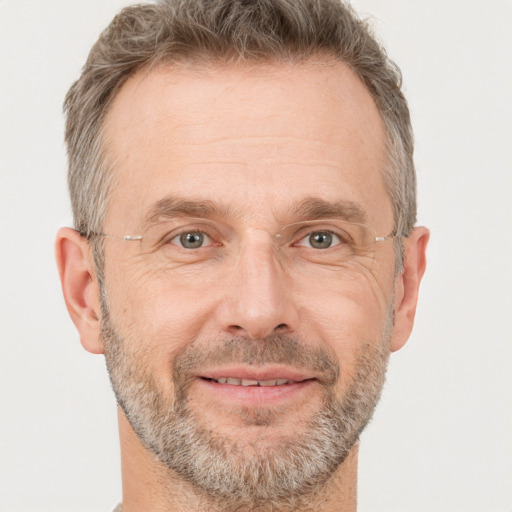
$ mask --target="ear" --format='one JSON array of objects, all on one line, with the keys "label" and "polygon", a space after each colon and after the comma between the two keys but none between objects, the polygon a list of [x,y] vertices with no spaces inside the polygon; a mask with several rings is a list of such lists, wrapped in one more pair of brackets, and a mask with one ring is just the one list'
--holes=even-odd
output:
[{"label": "ear", "polygon": [[412,231],[409,237],[404,240],[404,266],[403,273],[397,276],[395,291],[395,311],[393,332],[391,342],[391,350],[395,351],[403,347],[410,335],[413,327],[418,297],[420,283],[425,271],[426,265],[426,249],[430,234],[428,229],[424,227],[416,227]]},{"label": "ear", "polygon": [[55,246],[57,263],[64,297],[67,308],[72,320],[79,332],[82,345],[90,352],[97,354],[103,353],[103,347],[100,334],[100,323],[101,312],[99,296],[99,288],[90,251],[88,241],[75,230],[70,228],[61,228],[58,232]]}]

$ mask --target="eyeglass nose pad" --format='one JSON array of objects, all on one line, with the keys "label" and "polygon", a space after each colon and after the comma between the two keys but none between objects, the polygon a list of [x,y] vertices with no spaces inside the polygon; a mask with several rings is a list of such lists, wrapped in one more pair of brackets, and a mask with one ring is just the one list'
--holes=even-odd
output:
[{"label": "eyeglass nose pad", "polygon": [[274,234],[273,233],[272,240],[274,241],[276,248],[279,248],[286,244],[289,240],[289,238],[287,235],[286,231],[282,232],[287,229],[285,228],[287,227],[283,228],[278,232]]}]

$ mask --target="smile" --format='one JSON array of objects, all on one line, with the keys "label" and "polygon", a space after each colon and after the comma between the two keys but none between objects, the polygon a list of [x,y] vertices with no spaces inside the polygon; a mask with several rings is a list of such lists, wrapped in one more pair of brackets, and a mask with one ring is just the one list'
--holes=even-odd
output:
[{"label": "smile", "polygon": [[264,405],[283,405],[287,403],[292,404],[306,399],[306,393],[313,393],[318,390],[317,386],[320,382],[316,373],[312,371],[308,371],[283,365],[268,365],[264,367],[249,367],[245,365],[226,365],[221,367],[205,369],[198,375],[197,373],[195,382],[199,385],[201,399],[207,396],[209,403],[215,396],[222,401],[222,407],[229,403],[247,407],[260,407]]},{"label": "smile", "polygon": [[265,387],[280,386],[297,382],[297,381],[285,379],[261,380],[246,379],[242,379],[231,377],[222,377],[215,379],[211,379],[211,380],[220,384],[227,384],[237,386],[261,386]]}]

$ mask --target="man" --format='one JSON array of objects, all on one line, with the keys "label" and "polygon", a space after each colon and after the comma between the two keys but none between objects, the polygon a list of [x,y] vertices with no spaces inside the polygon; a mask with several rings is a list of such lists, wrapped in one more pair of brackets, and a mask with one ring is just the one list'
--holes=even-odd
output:
[{"label": "man", "polygon": [[407,106],[400,89],[400,74],[352,10],[334,0],[212,0],[170,0],[124,9],[95,44],[81,75],[66,97],[69,182],[76,229],[62,228],[57,237],[57,257],[66,304],[87,351],[104,354],[118,403],[123,475],[123,511],[356,511],[357,442],[379,399],[389,354],[403,346],[412,329],[420,281],[424,272],[428,230],[414,226],[416,213],[412,134]]}]

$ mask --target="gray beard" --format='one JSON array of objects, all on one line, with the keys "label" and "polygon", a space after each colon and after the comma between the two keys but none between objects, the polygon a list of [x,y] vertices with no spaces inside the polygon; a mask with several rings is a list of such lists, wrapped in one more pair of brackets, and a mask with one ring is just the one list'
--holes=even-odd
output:
[{"label": "gray beard", "polygon": [[[189,483],[212,506],[208,510],[237,511],[290,511],[310,508],[305,505],[328,484],[331,477],[349,454],[372,415],[383,386],[389,353],[389,342],[392,320],[389,314],[379,343],[367,343],[361,347],[354,379],[349,384],[341,400],[335,397],[334,388],[340,377],[340,370],[335,358],[323,349],[313,349],[293,335],[273,335],[262,340],[234,337],[203,343],[192,342],[175,358],[170,369],[174,386],[174,397],[168,397],[153,379],[148,358],[144,352],[131,349],[143,344],[126,344],[111,319],[106,298],[102,293],[102,334],[108,371],[117,400],[141,443],[167,468]],[[272,426],[279,423],[279,411],[272,408],[240,409],[241,419],[245,425],[261,426],[263,435],[256,441],[237,440],[220,435],[207,425],[201,415],[189,407],[188,390],[196,370],[207,362],[210,367],[216,363],[245,363],[256,367],[276,363],[319,372],[324,392],[318,410],[302,429],[276,440],[272,435]]]}]

